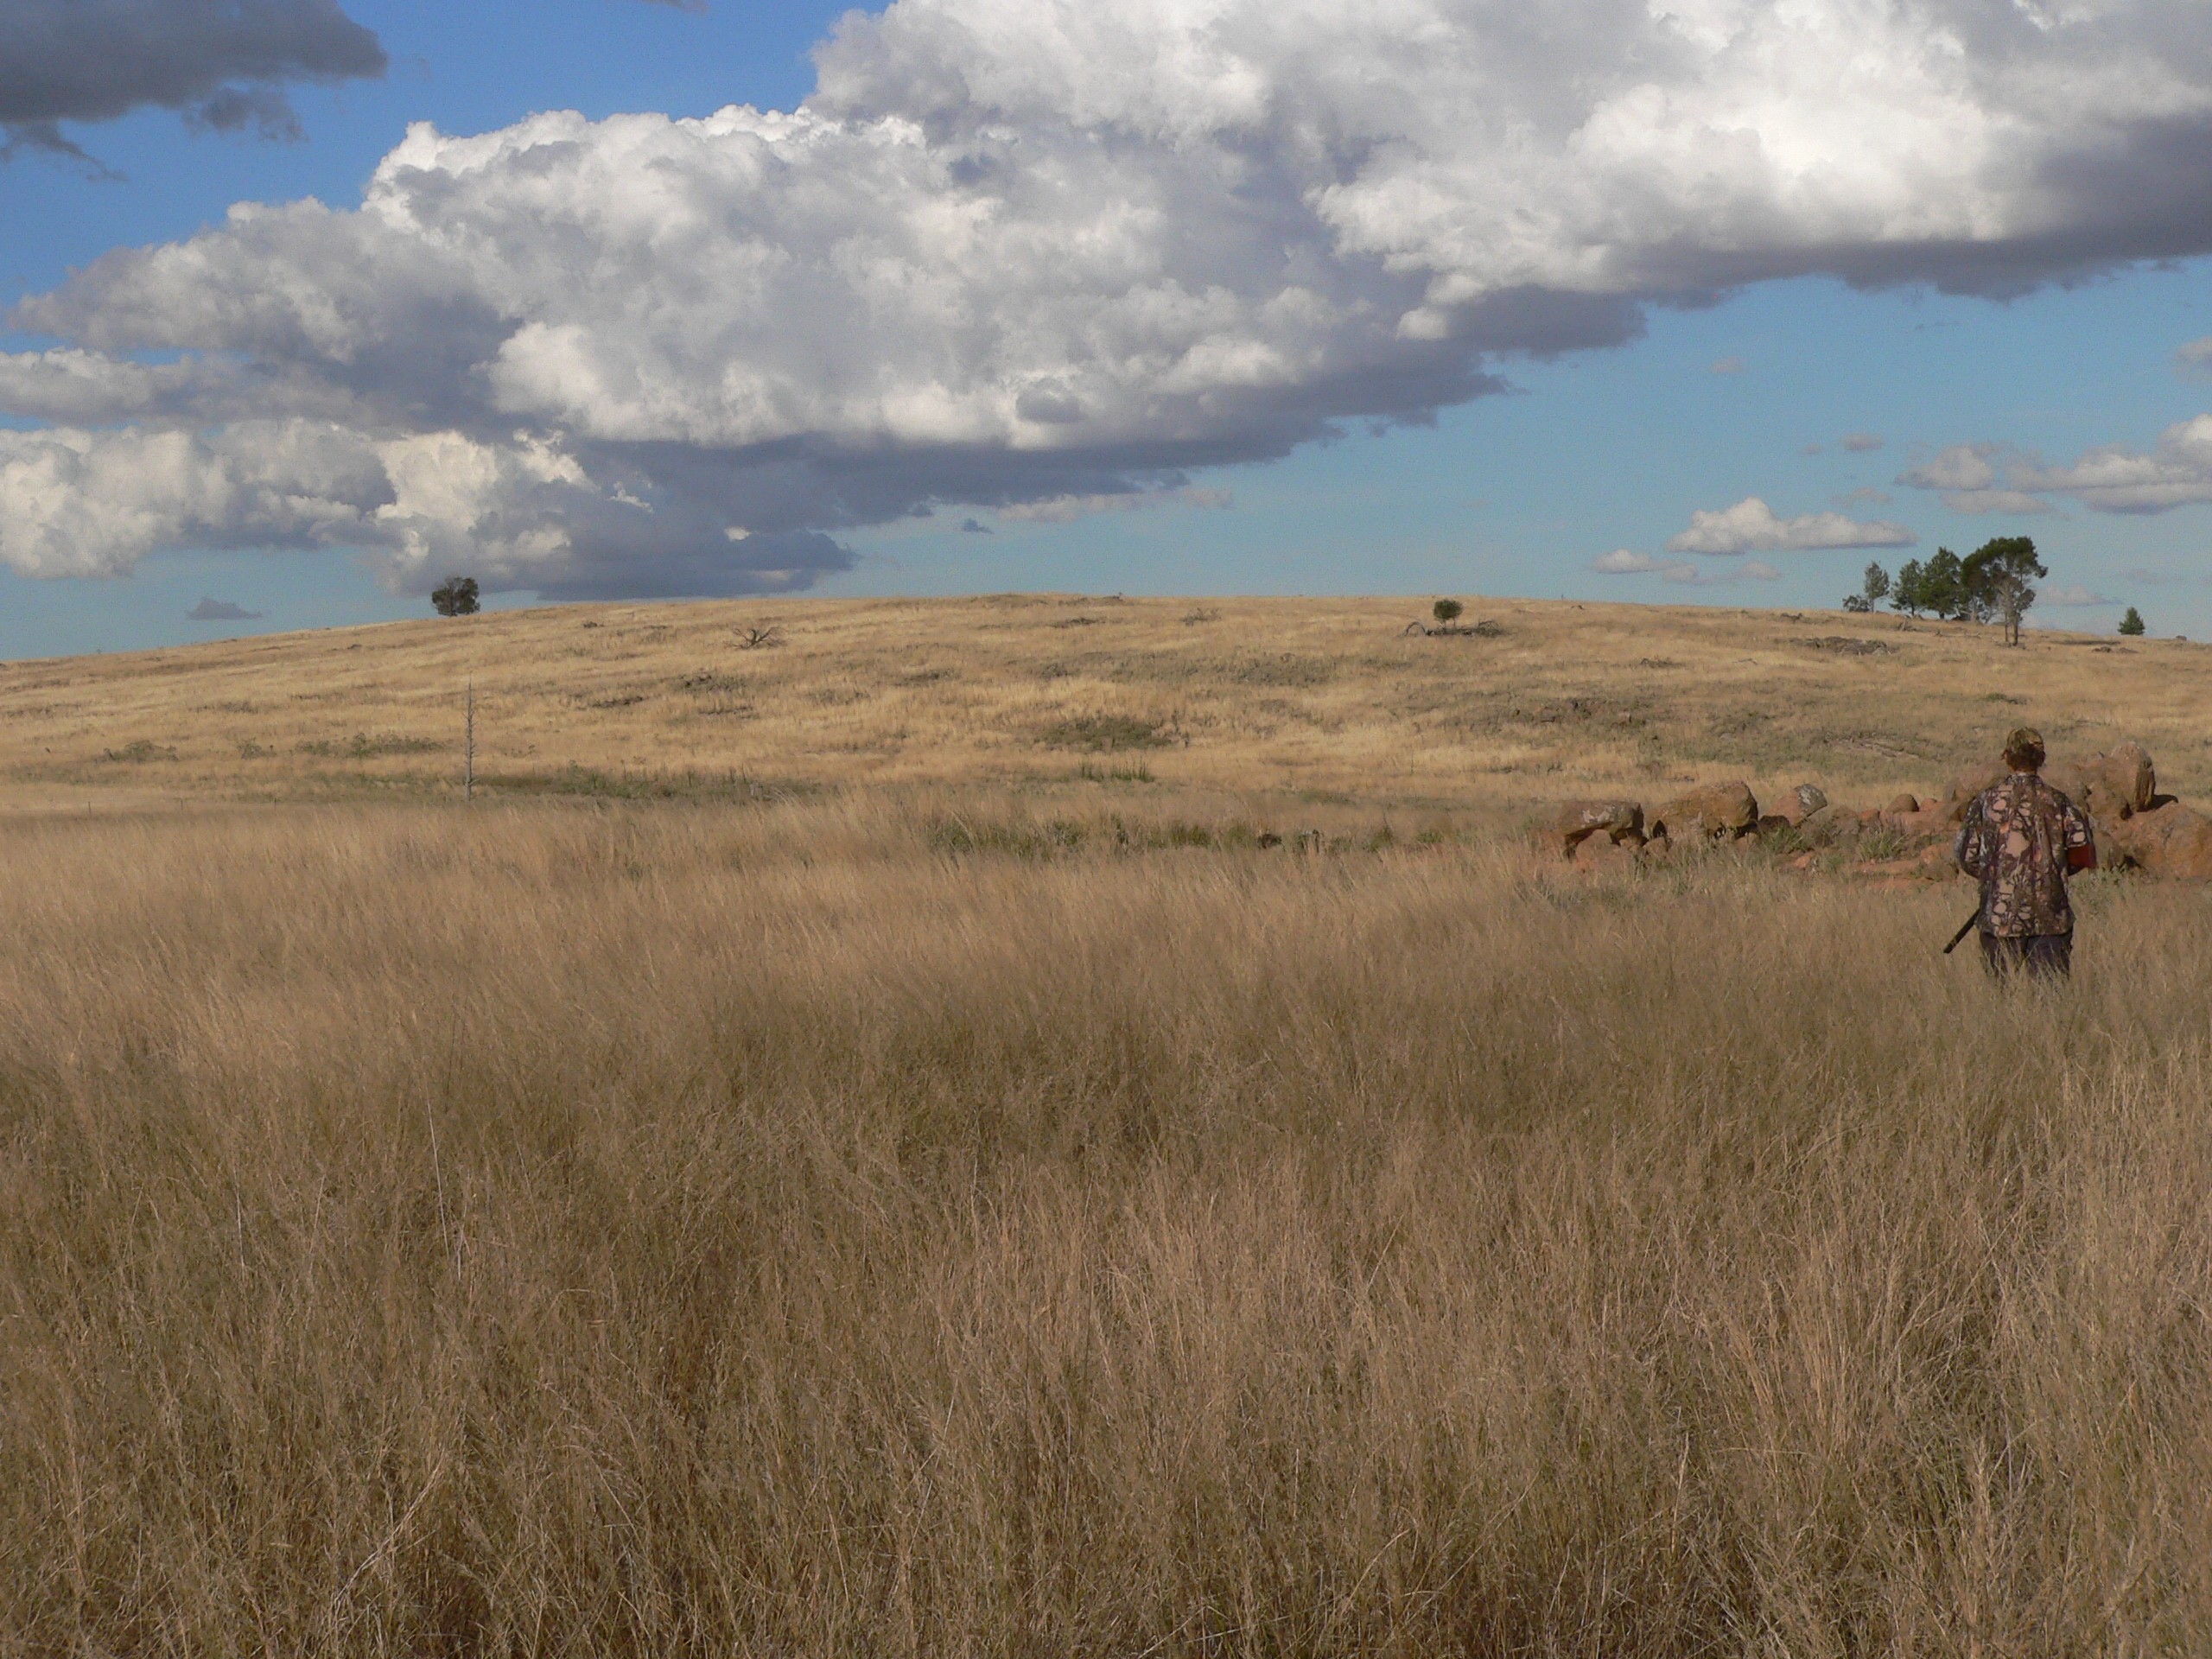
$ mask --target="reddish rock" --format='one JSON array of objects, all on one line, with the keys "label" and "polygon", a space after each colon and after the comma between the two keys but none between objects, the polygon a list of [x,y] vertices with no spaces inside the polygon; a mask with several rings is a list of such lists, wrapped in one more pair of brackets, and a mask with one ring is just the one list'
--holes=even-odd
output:
[{"label": "reddish rock", "polygon": [[1798,827],[1801,833],[1815,846],[1831,846],[1839,840],[1855,838],[1860,829],[1859,817],[1847,807],[1830,805],[1808,816]]},{"label": "reddish rock", "polygon": [[2140,745],[2131,742],[2077,761],[2052,761],[2043,769],[2046,782],[2084,808],[2101,825],[2118,823],[2159,804],[2152,759]]},{"label": "reddish rock", "polygon": [[1912,812],[1894,815],[1889,821],[1898,831],[1911,839],[1939,841],[1948,848],[1957,825],[1940,803]]},{"label": "reddish rock", "polygon": [[1803,818],[1829,804],[1825,792],[1811,784],[1802,784],[1792,790],[1784,792],[1770,810],[1770,815],[1793,826],[1801,823]]},{"label": "reddish rock", "polygon": [[1589,801],[1571,803],[1560,808],[1553,825],[1561,854],[1572,858],[1585,842],[1597,837],[1608,845],[1627,842],[1640,845],[1643,839],[1643,814],[1638,803],[1624,801]]},{"label": "reddish rock", "polygon": [[1915,796],[1908,792],[1899,794],[1890,802],[1886,810],[1889,814],[1901,818],[1917,814],[1921,809],[1921,804]]},{"label": "reddish rock", "polygon": [[1970,770],[1954,778],[1944,796],[1942,808],[1947,821],[1954,824],[1962,822],[1967,807],[1976,797],[2006,777],[2006,768],[1999,763]]},{"label": "reddish rock", "polygon": [[1745,783],[1734,782],[1700,785],[1668,804],[1660,819],[1675,835],[1700,835],[1709,837],[1739,837],[1751,831],[1760,817],[1757,799]]},{"label": "reddish rock", "polygon": [[2053,759],[2043,767],[2042,775],[2045,782],[2086,810],[2089,808],[2092,788],[2089,773],[2082,764]]},{"label": "reddish rock", "polygon": [[[2149,753],[2139,744],[2128,741],[2104,753],[2091,756],[2075,768],[2079,791],[2067,790],[2084,808],[2099,818],[2121,820],[2152,809],[2157,791],[2155,771]],[[2055,786],[2065,787],[2054,779]]]},{"label": "reddish rock", "polygon": [[2212,819],[2177,802],[2129,814],[2126,819],[2101,823],[2103,839],[2120,859],[2155,877],[2174,880],[2212,880]]}]

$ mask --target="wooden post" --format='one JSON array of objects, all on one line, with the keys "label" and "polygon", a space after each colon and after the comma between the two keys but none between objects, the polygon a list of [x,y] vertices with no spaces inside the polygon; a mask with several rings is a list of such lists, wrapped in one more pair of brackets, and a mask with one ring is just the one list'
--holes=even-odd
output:
[{"label": "wooden post", "polygon": [[474,770],[474,702],[473,678],[467,685],[465,747],[464,800],[473,802]]}]

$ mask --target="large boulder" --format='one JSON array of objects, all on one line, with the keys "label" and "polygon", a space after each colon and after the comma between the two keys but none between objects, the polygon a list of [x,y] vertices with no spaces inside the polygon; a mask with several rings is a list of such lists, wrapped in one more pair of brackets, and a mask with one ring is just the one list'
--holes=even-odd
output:
[{"label": "large boulder", "polygon": [[1643,817],[1641,805],[1632,801],[1578,801],[1561,807],[1553,825],[1561,855],[1572,858],[1584,843],[1598,837],[1606,845],[1622,844],[1640,845],[1643,841]]},{"label": "large boulder", "polygon": [[1808,816],[1827,806],[1829,803],[1823,791],[1810,784],[1802,784],[1792,790],[1785,791],[1770,810],[1770,815],[1792,826],[1801,824]]},{"label": "large boulder", "polygon": [[1758,804],[1746,784],[1738,781],[1698,786],[1667,804],[1659,819],[1676,836],[1700,835],[1711,838],[1739,837],[1749,833],[1758,822]]},{"label": "large boulder", "polygon": [[2152,809],[2157,791],[2155,770],[2150,755],[2140,744],[2128,741],[2107,752],[2094,755],[2073,767],[2055,772],[2050,780],[2101,821],[2120,821]]},{"label": "large boulder", "polygon": [[1798,826],[1799,833],[1815,847],[1826,847],[1856,839],[1862,828],[1861,816],[1846,805],[1830,804],[1808,815]]},{"label": "large boulder", "polygon": [[[2117,823],[2152,808],[2158,801],[2155,770],[2150,755],[2140,744],[2131,741],[2079,761],[2051,760],[2042,771],[2045,781],[2088,811],[2100,824]],[[1961,821],[1972,799],[2006,775],[2003,766],[1991,766],[1961,773],[1947,790],[1942,806],[1946,817],[1953,824]]]},{"label": "large boulder", "polygon": [[2148,810],[2132,812],[2124,819],[2108,819],[2101,824],[2101,838],[2125,861],[2155,877],[2178,880],[2212,880],[2212,819],[2177,802],[2171,802]]}]

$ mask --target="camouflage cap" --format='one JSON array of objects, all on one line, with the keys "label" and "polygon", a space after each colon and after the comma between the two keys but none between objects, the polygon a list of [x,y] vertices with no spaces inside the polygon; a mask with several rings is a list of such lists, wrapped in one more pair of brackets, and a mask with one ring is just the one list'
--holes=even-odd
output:
[{"label": "camouflage cap", "polygon": [[2045,746],[2040,733],[2034,728],[2023,727],[2012,730],[2005,739],[2003,753],[2008,762],[2018,759],[2039,766],[2045,756]]}]

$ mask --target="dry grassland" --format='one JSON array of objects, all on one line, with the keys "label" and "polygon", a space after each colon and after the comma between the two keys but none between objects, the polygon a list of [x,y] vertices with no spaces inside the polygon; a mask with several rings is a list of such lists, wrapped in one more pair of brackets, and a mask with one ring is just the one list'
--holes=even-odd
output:
[{"label": "dry grassland", "polygon": [[[2167,786],[2190,798],[2212,794],[2212,747],[2198,715],[2212,697],[2212,646],[2039,633],[2008,652],[1991,629],[1807,613],[1478,601],[1468,613],[1501,625],[1499,637],[1406,638],[1421,603],[1384,600],[1179,600],[1014,596],[943,601],[794,601],[577,607],[261,639],[135,655],[0,665],[0,774],[22,785],[94,785],[247,797],[450,791],[461,779],[464,686],[477,686],[480,768],[494,790],[594,795],[929,784],[1083,794],[1148,782],[1256,803],[1311,798],[1491,815],[1592,791],[1651,793],[1691,778],[1744,776],[1763,791],[1808,780],[1862,801],[1938,784],[2023,720],[2040,723],[2056,750],[2093,749],[2133,736],[2151,747]],[[781,647],[741,650],[747,626],[780,628]]]},{"label": "dry grassland", "polygon": [[[1639,874],[1554,881],[1480,833],[1363,840],[1323,857],[1250,846],[1262,808],[1480,821],[1551,792],[1675,772],[1819,777],[1854,794],[1927,780],[2024,715],[2063,742],[2141,735],[2182,793],[2205,791],[2197,649],[2154,642],[2127,654],[1857,624],[1897,651],[1853,658],[1788,642],[1854,631],[1837,620],[1620,614],[1498,605],[1498,639],[1400,639],[1388,604],[780,606],[789,645],[736,654],[728,629],[768,607],[572,611],[0,671],[0,728],[22,804],[0,829],[0,1655],[2153,1655],[2212,1648],[2212,931],[2204,893],[2089,876],[2074,983],[2001,991],[1936,950],[1961,894],[1796,879],[1726,850]],[[496,772],[575,798],[440,798],[454,753],[302,753],[354,730],[454,741],[449,681],[473,673],[495,718]],[[1039,741],[1055,721],[1177,721],[1190,745],[1092,753]],[[696,668],[745,676],[746,717],[702,713],[670,681]],[[1224,664],[1306,664],[1313,683],[1255,684]],[[716,791],[709,767],[787,785]],[[141,738],[177,758],[99,759]]]}]

